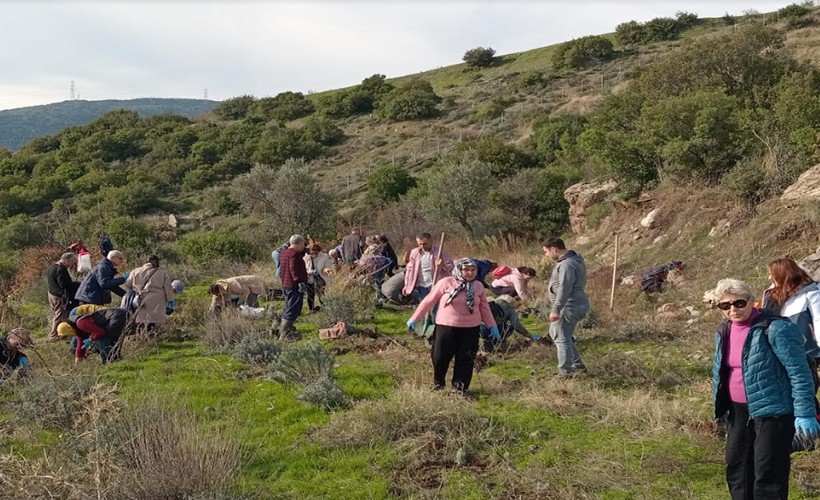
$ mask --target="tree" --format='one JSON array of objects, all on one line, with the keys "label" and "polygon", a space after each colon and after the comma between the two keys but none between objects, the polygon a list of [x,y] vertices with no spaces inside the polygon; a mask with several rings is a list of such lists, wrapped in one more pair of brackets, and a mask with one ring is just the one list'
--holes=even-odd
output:
[{"label": "tree", "polygon": [[257,250],[253,244],[229,231],[221,230],[195,233],[185,235],[177,244],[177,248],[180,253],[198,265],[207,265],[218,259],[222,258],[235,262],[250,262],[257,254]]},{"label": "tree", "polygon": [[470,49],[465,52],[462,59],[468,66],[475,68],[484,68],[492,65],[496,51],[490,47],[485,48],[483,47],[475,47],[477,48]]},{"label": "tree", "polygon": [[388,202],[398,200],[400,196],[405,194],[417,185],[416,178],[411,175],[403,168],[393,165],[385,165],[375,170],[368,176],[367,185],[367,199],[372,202],[377,201]]},{"label": "tree", "polygon": [[233,120],[242,119],[246,117],[251,107],[255,103],[256,98],[250,95],[242,95],[221,102],[213,111],[218,117],[224,120]]},{"label": "tree", "polygon": [[529,141],[536,153],[546,164],[552,163],[560,157],[575,148],[578,138],[585,129],[588,120],[584,116],[576,114],[563,114],[557,117],[538,120],[533,124],[533,131]]},{"label": "tree", "polygon": [[588,36],[566,42],[557,47],[553,53],[551,60],[554,69],[558,71],[579,69],[586,65],[603,61],[610,58],[614,55],[613,43],[609,39],[599,36]]},{"label": "tree", "polygon": [[632,45],[636,45],[644,43],[644,32],[643,25],[634,20],[619,24],[616,28],[616,39],[620,44],[625,46]]},{"label": "tree", "polygon": [[266,121],[277,120],[275,121],[285,122],[297,119],[312,114],[315,110],[313,103],[300,92],[292,92],[288,91],[279,94],[272,98],[263,98],[256,101],[250,108],[248,112],[249,116]]},{"label": "tree", "polygon": [[468,155],[449,157],[441,160],[435,169],[428,174],[424,181],[424,188],[426,192],[424,199],[425,206],[436,213],[457,222],[470,233],[474,235],[476,228],[475,224],[478,216],[484,209],[485,203],[489,195],[491,184],[487,180],[492,175],[490,166]]},{"label": "tree", "polygon": [[330,236],[333,232],[335,217],[334,200],[330,194],[322,190],[318,182],[310,173],[303,160],[288,160],[279,169],[264,165],[255,166],[249,173],[236,178],[232,184],[235,199],[239,200],[244,210],[264,215],[274,229],[276,237],[283,237],[298,233],[318,237]]},{"label": "tree", "polygon": [[380,108],[380,113],[383,118],[393,121],[400,121],[436,117],[438,113],[437,105],[441,102],[441,98],[434,91],[430,81],[419,79],[413,79],[403,83],[384,96]]},{"label": "tree", "polygon": [[487,136],[474,141],[460,144],[456,149],[456,154],[471,154],[478,161],[489,165],[492,174],[495,178],[502,179],[515,175],[518,171],[535,166],[535,159],[528,154],[511,145],[507,144],[499,138],[491,136]]},{"label": "tree", "polygon": [[665,18],[655,18],[647,22],[643,25],[644,33],[644,43],[648,43],[666,41],[676,40],[679,36],[682,27],[676,19],[663,17]]},{"label": "tree", "polygon": [[127,255],[134,260],[143,259],[153,254],[158,254],[159,238],[156,229],[132,217],[115,217],[108,222],[107,233],[113,242],[117,245],[117,249],[121,250]]},{"label": "tree", "polygon": [[369,93],[375,101],[376,100],[389,93],[394,89],[394,86],[386,80],[386,76],[382,74],[375,74],[364,79],[361,83],[359,90]]}]

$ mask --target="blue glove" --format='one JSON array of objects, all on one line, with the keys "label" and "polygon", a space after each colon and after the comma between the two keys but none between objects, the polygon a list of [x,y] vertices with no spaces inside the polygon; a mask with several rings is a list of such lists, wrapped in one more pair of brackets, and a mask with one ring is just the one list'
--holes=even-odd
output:
[{"label": "blue glove", "polygon": [[409,320],[406,323],[406,324],[409,330],[415,330],[417,325],[417,324],[415,321]]},{"label": "blue glove", "polygon": [[91,346],[93,341],[89,338],[84,340],[83,339],[82,347],[83,345],[83,349],[89,349]]},{"label": "blue glove", "polygon": [[489,335],[491,339],[495,342],[499,342],[502,340],[501,337],[499,330],[497,326],[490,327],[489,334]]},{"label": "blue glove", "polygon": [[535,341],[537,341],[541,339],[541,335],[537,334],[531,334],[531,339]]},{"label": "blue glove", "polygon": [[128,280],[128,279],[130,275],[130,271],[128,271],[122,274],[123,279]]},{"label": "blue glove", "polygon": [[796,433],[801,434],[804,436],[812,439],[820,436],[820,424],[815,417],[795,417],[795,427]]},{"label": "blue glove", "polygon": [[29,361],[27,357],[25,356],[21,356],[19,359],[19,366],[22,368],[28,368],[29,366]]},{"label": "blue glove", "polygon": [[173,298],[172,300],[168,301],[166,307],[167,309],[174,310],[176,306],[176,302]]}]

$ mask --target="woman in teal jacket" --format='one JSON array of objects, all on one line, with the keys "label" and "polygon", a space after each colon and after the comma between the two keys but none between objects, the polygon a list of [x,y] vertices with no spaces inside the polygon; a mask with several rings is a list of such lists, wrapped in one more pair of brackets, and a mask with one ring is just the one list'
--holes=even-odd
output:
[{"label": "woman in teal jacket", "polygon": [[728,427],[726,451],[726,478],[732,500],[787,499],[792,443],[795,433],[803,439],[815,439],[820,433],[814,405],[814,387],[801,336],[794,324],[786,319],[754,308],[754,293],[745,282],[726,278],[719,282],[715,291],[719,307],[727,318],[716,333],[713,369],[713,393],[716,419],[727,417]]}]

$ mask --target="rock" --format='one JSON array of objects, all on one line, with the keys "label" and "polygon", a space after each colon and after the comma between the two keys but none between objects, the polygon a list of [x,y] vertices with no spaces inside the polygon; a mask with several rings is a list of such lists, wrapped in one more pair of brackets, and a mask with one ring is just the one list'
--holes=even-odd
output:
[{"label": "rock", "polygon": [[634,275],[630,275],[623,278],[622,277],[621,284],[622,286],[626,286],[630,287],[635,285],[637,281],[637,277]]},{"label": "rock", "polygon": [[716,308],[717,302],[718,302],[718,298],[715,293],[714,289],[705,291],[702,299],[703,303],[708,307],[706,308],[712,309]]},{"label": "rock", "polygon": [[468,457],[467,453],[463,448],[459,448],[456,453],[455,460],[456,464],[460,466],[464,466],[467,465],[468,461]]},{"label": "rock", "polygon": [[535,453],[536,453],[539,448],[538,446],[533,444],[528,447],[530,452],[534,454]]},{"label": "rock", "polygon": [[808,256],[797,262],[797,264],[807,272],[811,276],[814,281],[820,281],[820,248],[816,252]]},{"label": "rock", "polygon": [[665,303],[658,308],[654,319],[657,322],[668,322],[680,319],[688,314],[685,303]]},{"label": "rock", "polygon": [[529,437],[533,439],[538,439],[540,436],[540,431],[534,431],[529,434]]},{"label": "rock", "polygon": [[178,222],[176,217],[172,214],[170,214],[168,218],[168,226],[171,228],[177,228],[178,226]]},{"label": "rock", "polygon": [[805,201],[816,201],[820,200],[820,164],[812,167],[805,172],[790,186],[786,189],[780,199],[786,206],[795,206]]},{"label": "rock", "polygon": [[570,206],[569,213],[572,231],[577,234],[582,232],[587,228],[586,223],[586,212],[589,207],[603,201],[618,188],[618,183],[614,181],[610,181],[603,184],[599,183],[580,183],[571,186],[564,191],[564,197],[568,202]]},{"label": "rock", "polygon": [[645,228],[650,228],[654,225],[660,210],[657,208],[649,212],[640,222],[641,226]]}]

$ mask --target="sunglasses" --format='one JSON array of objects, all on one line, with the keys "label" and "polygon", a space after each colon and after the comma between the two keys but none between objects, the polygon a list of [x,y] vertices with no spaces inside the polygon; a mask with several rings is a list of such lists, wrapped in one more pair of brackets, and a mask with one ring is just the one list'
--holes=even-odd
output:
[{"label": "sunglasses", "polygon": [[744,299],[739,299],[732,302],[721,302],[717,304],[718,308],[723,311],[728,311],[733,305],[737,309],[743,309],[748,306],[748,301]]}]

